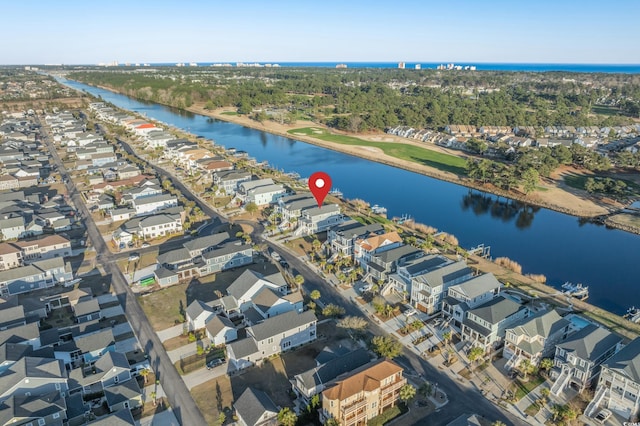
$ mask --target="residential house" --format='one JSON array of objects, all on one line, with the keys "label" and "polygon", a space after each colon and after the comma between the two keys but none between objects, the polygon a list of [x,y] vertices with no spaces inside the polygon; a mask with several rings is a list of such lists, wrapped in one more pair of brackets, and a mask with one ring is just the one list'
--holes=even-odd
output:
[{"label": "residential house", "polygon": [[117,168],[116,172],[117,174],[117,179],[122,180],[123,180],[135,177],[141,174],[139,169],[136,167],[132,165],[125,165]]},{"label": "residential house", "polygon": [[37,261],[32,264],[4,271],[0,271],[0,295],[4,296],[22,293],[41,288],[51,287],[58,283],[73,280],[73,272],[69,263],[65,263],[63,259],[59,257],[50,259]]},{"label": "residential house", "polygon": [[91,162],[92,166],[96,167],[100,167],[112,162],[116,162],[117,158],[116,154],[112,152],[106,152],[102,153],[95,153],[91,155]]},{"label": "residential house", "polygon": [[230,235],[226,232],[195,238],[183,243],[183,247],[188,250],[190,258],[195,258],[210,250],[212,250],[227,240],[230,239]]},{"label": "residential house", "polygon": [[15,177],[10,175],[4,175],[0,176],[0,190],[7,190],[16,189],[20,187],[19,183],[18,178]]},{"label": "residential house", "polygon": [[317,207],[318,203],[312,195],[307,193],[302,193],[283,197],[278,200],[274,207],[274,212],[280,214],[281,214],[283,223],[288,223],[295,222],[301,215],[303,210],[310,208]]},{"label": "residential house", "polygon": [[131,219],[123,224],[121,228],[129,234],[135,234],[144,239],[152,239],[164,236],[183,232],[182,219],[182,215],[168,212]]},{"label": "residential house", "polygon": [[91,298],[91,299],[80,301],[73,306],[74,316],[77,323],[82,323],[102,318],[101,311],[97,298]]},{"label": "residential house", "polygon": [[493,299],[495,295],[499,294],[501,286],[500,282],[490,273],[475,277],[456,285],[452,286],[448,289],[447,296],[442,299],[442,306],[443,318],[457,331],[461,331],[462,326],[462,322],[465,318],[467,311],[476,307]]},{"label": "residential house", "polygon": [[206,330],[207,336],[212,343],[217,346],[224,345],[236,340],[238,339],[237,330],[233,323],[226,317],[219,315],[215,315],[206,323]]},{"label": "residential house", "polygon": [[595,412],[595,408],[602,404],[606,408],[617,413],[624,419],[630,421],[637,418],[640,408],[640,338],[636,338],[610,358],[602,363],[601,370],[594,399],[585,412],[588,416]]},{"label": "residential house", "polygon": [[119,208],[110,210],[109,213],[112,223],[130,219],[135,216],[135,209],[128,208]]},{"label": "residential house", "polygon": [[248,387],[241,395],[234,404],[234,408],[237,416],[239,425],[244,426],[277,426],[279,422],[277,418],[279,410],[266,393],[252,387]]},{"label": "residential house", "polygon": [[320,207],[312,207],[302,210],[298,223],[298,229],[296,232],[297,235],[309,235],[325,231],[332,227],[341,223],[344,219],[339,205],[335,204],[331,204]]},{"label": "residential house", "polygon": [[111,351],[101,356],[88,368],[77,368],[69,371],[69,394],[71,395],[80,392],[85,395],[100,392],[102,392],[105,388],[132,380],[130,365],[125,354],[119,352]]},{"label": "residential house", "polygon": [[[3,306],[0,310],[0,330],[4,330],[18,326],[22,326],[26,325],[26,321],[24,309],[24,306],[20,305],[15,306]],[[0,354],[0,359],[2,358]]]},{"label": "residential house", "polygon": [[66,413],[67,408],[64,396],[59,391],[55,391],[40,395],[31,395],[28,390],[25,395],[14,395],[10,398],[6,399],[0,408],[0,424],[5,425],[37,425],[41,426],[50,425],[62,425],[64,420],[67,418]]},{"label": "residential house", "polygon": [[[246,328],[248,336],[244,339],[235,341],[227,345],[227,354],[230,362],[238,369],[243,369],[273,355],[289,350],[316,339],[316,325],[317,319],[312,310],[301,313],[290,311],[267,319],[263,322]],[[247,348],[255,349],[254,353],[246,353]],[[253,341],[253,344],[245,344],[245,340]]]},{"label": "residential house", "polygon": [[14,245],[10,243],[0,243],[0,271],[15,268],[23,265],[22,250]]},{"label": "residential house", "polygon": [[37,349],[41,347],[40,338],[41,334],[37,322],[32,322],[20,325],[13,324],[12,328],[0,329],[0,345],[9,344],[18,344],[30,345],[33,349]]},{"label": "residential house", "polygon": [[506,330],[505,340],[505,344],[503,352],[503,357],[509,360],[507,363],[507,368],[516,368],[520,362],[525,359],[529,360],[531,364],[537,366],[542,358],[551,356],[555,351],[555,345],[560,341],[565,339],[571,331],[571,322],[561,317],[556,310],[550,310],[541,312],[531,317],[522,320]]},{"label": "residential house", "polygon": [[178,199],[173,194],[162,194],[154,196],[137,198],[131,203],[136,212],[136,216],[143,215],[149,215],[168,208],[178,206]]},{"label": "residential house", "polygon": [[302,373],[298,374],[290,381],[292,385],[292,389],[297,397],[296,404],[296,408],[298,413],[309,405],[313,396],[319,394],[341,376],[356,370],[371,362],[371,356],[365,348],[360,348],[337,356]]},{"label": "residential house", "polygon": [[516,302],[501,295],[497,295],[494,299],[468,311],[466,317],[463,321],[461,332],[461,339],[471,342],[474,347],[480,347],[487,352],[496,349],[501,343],[505,335],[505,330],[516,322],[528,316],[530,312],[528,308]]},{"label": "residential house", "polygon": [[66,238],[59,235],[49,235],[42,238],[28,241],[24,240],[11,243],[22,250],[22,257],[25,263],[30,263],[36,260],[52,259],[58,257],[66,257],[72,255],[71,242]]},{"label": "residential house", "polygon": [[272,179],[268,178],[264,179],[254,180],[239,183],[238,187],[237,196],[241,199],[244,204],[253,203],[259,206],[264,206],[276,203],[278,199],[284,197],[286,194],[286,189],[280,184],[275,184]]},{"label": "residential house", "polygon": [[104,389],[104,394],[106,402],[110,412],[116,412],[122,410],[130,411],[130,410],[143,406],[142,393],[138,384],[137,380],[128,380],[128,381]]},{"label": "residential house", "polygon": [[361,239],[357,240],[354,246],[354,255],[355,261],[365,268],[373,256],[384,251],[392,249],[400,246],[403,244],[402,239],[396,231],[392,231],[384,234],[378,234],[372,233]]},{"label": "residential house", "polygon": [[327,241],[331,250],[332,254],[347,257],[353,257],[356,241],[360,240],[370,235],[380,235],[385,232],[383,226],[378,223],[367,225],[363,225],[353,219],[335,227],[329,229],[327,236]]},{"label": "residential house", "polygon": [[203,276],[222,271],[242,266],[247,265],[253,262],[253,250],[251,245],[242,243],[238,240],[234,241],[228,241],[219,245],[218,247],[209,250],[202,254],[202,259],[206,265],[200,267],[199,274]]},{"label": "residential house", "polygon": [[400,389],[408,382],[403,376],[403,368],[391,361],[384,359],[375,362],[372,366],[366,366],[322,392],[322,407],[320,417],[322,421],[332,418],[336,419],[341,426],[352,426],[365,424],[373,418],[379,415],[387,409],[396,405],[400,398]]},{"label": "residential house", "polygon": [[115,351],[115,341],[111,327],[92,334],[77,336],[79,337],[74,337],[75,346],[79,352],[79,358],[81,357],[85,364],[91,363],[99,358],[107,352],[111,351]]},{"label": "residential house", "polygon": [[248,269],[241,274],[227,289],[227,293],[234,298],[240,312],[244,312],[249,308],[253,306],[253,298],[264,288],[270,288],[283,296],[287,294],[288,285],[280,273],[272,274],[274,275],[265,276],[259,273]]},{"label": "residential house", "polygon": [[8,368],[0,373],[0,402],[4,403],[14,395],[32,397],[47,395],[55,392],[61,394],[66,393],[68,388],[67,381],[67,375],[63,363],[56,359],[52,359],[28,356],[18,360]]},{"label": "residential house", "polygon": [[366,266],[365,272],[374,279],[380,281],[385,281],[389,275],[396,272],[398,266],[403,264],[423,257],[425,253],[421,250],[410,245],[399,245],[401,246],[388,250],[386,250],[372,256],[370,261]]},{"label": "residential house", "polygon": [[189,330],[192,331],[198,330],[204,328],[207,323],[215,316],[216,310],[202,301],[196,299],[190,304],[185,311],[185,317]]},{"label": "residential house", "polygon": [[252,176],[250,172],[239,170],[232,170],[230,171],[215,172],[213,175],[213,184],[217,187],[219,192],[224,191],[225,194],[233,196],[236,192],[240,183],[250,181]]},{"label": "residential house", "polygon": [[17,239],[22,238],[26,236],[25,222],[23,216],[12,216],[10,217],[4,217],[0,218],[0,239],[3,241]]},{"label": "residential house", "polygon": [[590,324],[570,336],[562,342],[556,345],[553,369],[551,371],[551,378],[555,380],[551,388],[551,394],[558,396],[565,388],[570,387],[580,392],[592,385],[600,370],[600,365],[606,360],[620,350],[622,339],[618,336],[601,327]]},{"label": "residential house", "polygon": [[114,198],[107,194],[101,194],[98,199],[97,205],[98,209],[107,211],[115,208]]}]

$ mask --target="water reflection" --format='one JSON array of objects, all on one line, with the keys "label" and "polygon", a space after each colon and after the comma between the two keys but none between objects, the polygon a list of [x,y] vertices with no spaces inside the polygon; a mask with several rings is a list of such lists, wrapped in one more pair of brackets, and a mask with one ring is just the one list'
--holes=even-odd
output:
[{"label": "water reflection", "polygon": [[515,226],[522,230],[531,227],[535,213],[539,211],[540,207],[531,206],[518,201],[499,197],[485,193],[470,190],[462,198],[461,206],[463,210],[471,210],[477,217],[488,213],[493,218],[497,219],[505,223],[512,222],[515,218]]}]

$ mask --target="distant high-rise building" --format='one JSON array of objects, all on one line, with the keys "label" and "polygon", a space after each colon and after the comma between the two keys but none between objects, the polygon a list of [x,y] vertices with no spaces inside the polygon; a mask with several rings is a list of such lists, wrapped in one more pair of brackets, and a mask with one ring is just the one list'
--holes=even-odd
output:
[{"label": "distant high-rise building", "polygon": [[421,64],[416,64],[415,67],[416,70],[420,70],[421,68]]}]

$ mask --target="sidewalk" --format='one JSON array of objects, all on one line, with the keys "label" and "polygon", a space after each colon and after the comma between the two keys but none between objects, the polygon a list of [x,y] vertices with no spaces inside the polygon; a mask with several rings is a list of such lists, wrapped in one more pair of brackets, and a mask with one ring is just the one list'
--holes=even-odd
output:
[{"label": "sidewalk", "polygon": [[182,335],[184,327],[184,324],[179,324],[172,327],[163,330],[157,331],[156,335],[157,334],[161,342],[165,342],[165,341],[178,336]]},{"label": "sidewalk", "polygon": [[171,351],[168,351],[167,353],[172,363],[174,363],[180,360],[182,356],[188,355],[192,355],[197,353],[197,347],[200,346],[204,348],[208,347],[210,343],[208,339],[204,339],[204,340],[193,342]]}]

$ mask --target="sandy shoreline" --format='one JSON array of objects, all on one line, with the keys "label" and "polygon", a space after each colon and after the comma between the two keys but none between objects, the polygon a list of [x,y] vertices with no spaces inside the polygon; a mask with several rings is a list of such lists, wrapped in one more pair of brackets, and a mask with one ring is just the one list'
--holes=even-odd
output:
[{"label": "sandy shoreline", "polygon": [[[591,218],[611,213],[610,209],[591,200],[584,191],[574,190],[570,188],[562,188],[554,182],[548,182],[540,183],[544,190],[527,195],[504,191],[491,186],[478,184],[468,179],[461,178],[457,175],[430,167],[386,155],[378,148],[352,146],[329,142],[302,134],[289,134],[289,130],[305,127],[325,127],[309,121],[300,121],[293,125],[282,125],[271,121],[260,123],[245,116],[227,115],[222,113],[230,109],[205,110],[202,105],[193,105],[188,111],[278,135],[286,138],[299,140],[303,142],[385,164],[478,190],[506,197],[532,205],[546,208],[579,217]],[[462,155],[458,152],[444,148],[384,134],[373,135],[354,135],[362,139],[373,141],[398,142],[453,155]],[[620,206],[610,206],[616,208]]]}]

